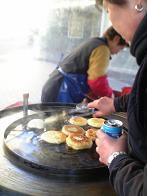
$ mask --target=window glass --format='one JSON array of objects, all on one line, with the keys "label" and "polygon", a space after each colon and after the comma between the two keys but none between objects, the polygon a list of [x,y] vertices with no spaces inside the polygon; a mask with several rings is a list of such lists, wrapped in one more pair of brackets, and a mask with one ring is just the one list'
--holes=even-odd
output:
[{"label": "window glass", "polygon": [[67,0],[60,0],[60,2],[64,2],[63,3],[62,7],[59,6],[54,8],[52,11],[52,18],[49,18],[49,22],[45,31],[44,34],[40,35],[40,47],[41,57],[47,60],[52,61],[57,63],[59,61],[66,55],[75,47],[85,40],[86,40],[91,37],[95,36],[100,35],[101,21],[102,10],[97,11],[95,7],[95,1],[93,0]]},{"label": "window glass", "polygon": [[108,69],[109,82],[111,86],[112,86],[114,90],[118,91],[122,91],[122,88],[125,87],[132,87],[132,85],[134,81],[136,73],[138,69],[138,66],[136,62],[136,59],[130,55],[130,53],[129,49],[124,49],[116,55],[113,55],[111,62],[110,60],[110,65]]}]

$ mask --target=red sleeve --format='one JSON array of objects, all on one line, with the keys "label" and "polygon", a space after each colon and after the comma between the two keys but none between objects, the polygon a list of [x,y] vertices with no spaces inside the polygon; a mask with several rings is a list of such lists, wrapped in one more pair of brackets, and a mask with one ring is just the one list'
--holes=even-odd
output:
[{"label": "red sleeve", "polygon": [[107,75],[103,75],[105,76],[102,76],[95,80],[88,80],[88,84],[94,95],[98,97],[106,96],[111,97],[113,92],[112,88],[110,87],[108,82]]}]

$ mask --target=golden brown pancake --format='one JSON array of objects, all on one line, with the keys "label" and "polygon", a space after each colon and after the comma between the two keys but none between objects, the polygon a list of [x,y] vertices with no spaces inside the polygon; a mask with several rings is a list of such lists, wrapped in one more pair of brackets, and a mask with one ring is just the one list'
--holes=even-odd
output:
[{"label": "golden brown pancake", "polygon": [[85,132],[85,131],[82,127],[74,125],[64,125],[62,128],[62,132],[66,135],[68,136],[69,135],[72,133],[77,134],[84,134]]},{"label": "golden brown pancake", "polygon": [[66,141],[66,137],[67,137],[64,133],[60,131],[51,130],[46,132],[45,132],[41,135],[41,139],[49,143],[56,144],[60,144],[65,142]]},{"label": "golden brown pancake", "polygon": [[70,123],[74,125],[83,126],[87,125],[87,119],[83,117],[77,116],[73,116],[75,117],[71,117],[69,120]]},{"label": "golden brown pancake", "polygon": [[66,139],[66,144],[70,147],[76,150],[88,149],[91,148],[93,143],[92,140],[84,135],[78,134],[70,134]]},{"label": "golden brown pancake", "polygon": [[96,135],[97,129],[93,128],[91,128],[87,130],[85,134],[85,135],[93,141],[95,141],[96,137]]},{"label": "golden brown pancake", "polygon": [[100,128],[103,124],[105,120],[106,119],[100,118],[91,118],[87,120],[88,125],[92,126],[93,127]]}]

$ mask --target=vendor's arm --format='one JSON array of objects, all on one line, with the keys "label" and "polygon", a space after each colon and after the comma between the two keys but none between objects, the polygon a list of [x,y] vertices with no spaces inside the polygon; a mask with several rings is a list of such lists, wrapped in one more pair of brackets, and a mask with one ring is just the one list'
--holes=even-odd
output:
[{"label": "vendor's arm", "polygon": [[101,97],[100,99],[94,100],[95,101],[89,103],[88,106],[90,108],[96,108],[97,110],[94,115],[94,117],[99,117],[112,114],[114,112],[127,112],[127,107],[129,99],[129,94],[127,95],[123,95],[125,96],[119,97],[114,99],[109,97]]},{"label": "vendor's arm", "polygon": [[111,97],[113,92],[111,87],[109,85],[107,75],[107,71],[109,64],[110,55],[110,51],[107,45],[102,45],[97,48],[93,50],[92,54],[90,55],[89,62],[89,68],[87,72],[88,76],[88,84],[93,93],[96,97],[100,97],[105,96]]}]

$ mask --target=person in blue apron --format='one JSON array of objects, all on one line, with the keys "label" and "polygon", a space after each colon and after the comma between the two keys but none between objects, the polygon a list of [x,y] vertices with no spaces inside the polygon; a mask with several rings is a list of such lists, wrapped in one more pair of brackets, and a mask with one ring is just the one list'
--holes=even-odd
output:
[{"label": "person in blue apron", "polygon": [[124,39],[122,38],[120,34],[116,32],[112,26],[110,26],[103,35],[103,37],[97,37],[91,38],[76,48],[60,62],[57,68],[50,74],[49,78],[43,87],[42,92],[41,99],[42,103],[52,102],[73,103],[80,103],[84,98],[88,97],[91,99],[95,99],[99,97],[104,96],[112,97],[113,91],[108,82],[107,75],[107,70],[112,53],[115,54],[128,45]]}]

